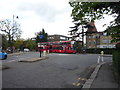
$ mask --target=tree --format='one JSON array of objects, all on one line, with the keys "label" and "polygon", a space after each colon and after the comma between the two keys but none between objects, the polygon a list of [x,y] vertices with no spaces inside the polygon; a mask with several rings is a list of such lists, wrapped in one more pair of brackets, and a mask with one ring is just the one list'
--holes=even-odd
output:
[{"label": "tree", "polygon": [[28,40],[25,40],[25,44],[26,48],[29,48],[31,50],[35,50],[36,46],[36,41],[30,39],[26,39]]},{"label": "tree", "polygon": [[0,31],[4,32],[7,36],[8,38],[8,39],[9,48],[10,46],[12,51],[13,41],[15,38],[19,38],[21,34],[20,26],[15,20],[13,23],[9,20],[8,19],[0,21]]},{"label": "tree", "polygon": [[114,21],[111,21],[109,26],[106,30],[106,32],[112,36],[114,42],[120,41],[120,2],[77,2],[77,0],[76,0],[69,2],[70,6],[74,9],[72,9],[72,13],[71,15],[74,23],[75,21],[79,27],[79,25],[85,25],[92,20],[94,20],[99,19],[97,20],[104,18],[104,16],[102,15],[106,14],[111,15],[115,18]]},{"label": "tree", "polygon": [[6,35],[2,34],[2,48],[5,49],[8,47],[8,41]]},{"label": "tree", "polygon": [[74,47],[75,47],[77,52],[80,53],[81,53],[81,50],[82,46],[80,42],[78,41],[76,41],[74,45]]},{"label": "tree", "polygon": [[18,39],[14,41],[14,45],[16,49],[21,49],[21,48],[23,44],[23,40],[19,39]]},{"label": "tree", "polygon": [[[47,42],[47,38],[48,34],[46,33],[44,29],[41,29],[43,30],[37,33],[36,34],[36,43],[43,42]],[[41,35],[43,35],[43,38],[41,39],[38,37]]]}]

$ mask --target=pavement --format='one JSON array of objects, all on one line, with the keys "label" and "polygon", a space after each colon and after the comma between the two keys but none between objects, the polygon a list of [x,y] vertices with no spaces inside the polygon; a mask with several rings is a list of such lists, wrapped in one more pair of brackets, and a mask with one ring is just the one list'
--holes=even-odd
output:
[{"label": "pavement", "polygon": [[24,54],[24,52],[16,52],[18,53],[13,53],[7,55],[10,56],[17,55]]},{"label": "pavement", "polygon": [[113,88],[118,90],[119,88],[120,90],[120,82],[119,84],[117,80],[115,80],[115,78],[114,73],[112,67],[112,62],[102,62],[98,64],[94,70],[90,77],[85,83],[82,88],[84,90],[84,88],[87,88],[91,90],[91,89],[96,88],[109,88],[113,89]]}]

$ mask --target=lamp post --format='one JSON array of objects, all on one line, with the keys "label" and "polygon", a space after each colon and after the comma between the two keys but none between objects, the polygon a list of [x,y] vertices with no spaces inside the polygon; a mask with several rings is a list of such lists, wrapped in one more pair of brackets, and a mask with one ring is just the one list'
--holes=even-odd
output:
[{"label": "lamp post", "polygon": [[[15,15],[13,15],[13,28],[12,28],[14,31],[15,19]],[[16,20],[17,19],[20,17],[16,16]]]},{"label": "lamp post", "polygon": [[[14,32],[15,28],[15,18],[18,19],[20,17],[13,15],[13,23],[12,32],[11,36],[8,36],[12,39],[10,41],[11,53],[13,53],[13,35],[15,31]],[[10,32],[9,33],[10,35]]]}]

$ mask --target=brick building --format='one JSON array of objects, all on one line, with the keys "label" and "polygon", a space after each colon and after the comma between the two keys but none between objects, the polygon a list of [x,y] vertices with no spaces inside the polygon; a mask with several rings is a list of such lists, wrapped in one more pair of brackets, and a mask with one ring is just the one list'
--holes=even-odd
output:
[{"label": "brick building", "polygon": [[92,33],[87,34],[86,37],[86,47],[89,48],[115,48],[115,44],[117,43],[112,43],[111,40],[112,40],[111,36],[107,36],[106,33],[102,32],[98,32],[93,21],[91,21],[90,26],[91,24],[92,28],[88,28],[88,30],[87,31]]}]

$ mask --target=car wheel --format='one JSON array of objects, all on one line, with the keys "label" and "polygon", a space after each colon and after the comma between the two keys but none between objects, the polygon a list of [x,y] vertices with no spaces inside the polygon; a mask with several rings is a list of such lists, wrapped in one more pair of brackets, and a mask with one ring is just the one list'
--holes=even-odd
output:
[{"label": "car wheel", "polygon": [[5,55],[4,59],[7,59],[7,55]]}]

